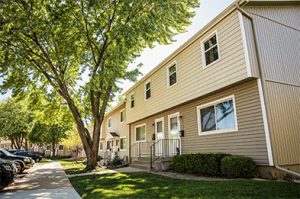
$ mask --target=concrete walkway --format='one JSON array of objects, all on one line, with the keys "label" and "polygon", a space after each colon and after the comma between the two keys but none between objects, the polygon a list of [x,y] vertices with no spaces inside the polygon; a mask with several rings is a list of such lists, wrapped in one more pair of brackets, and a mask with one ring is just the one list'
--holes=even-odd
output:
[{"label": "concrete walkway", "polygon": [[40,165],[36,164],[24,177],[18,178],[15,180],[14,184],[4,189],[0,194],[0,199],[79,199],[81,198],[77,192],[75,191],[62,168],[61,164],[54,162],[48,164]]}]

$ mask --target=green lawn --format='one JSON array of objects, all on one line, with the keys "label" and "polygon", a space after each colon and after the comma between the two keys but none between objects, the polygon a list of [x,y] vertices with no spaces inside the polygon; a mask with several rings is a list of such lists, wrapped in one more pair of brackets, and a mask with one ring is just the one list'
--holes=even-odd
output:
[{"label": "green lawn", "polygon": [[113,174],[90,176],[74,177],[70,178],[71,183],[77,191],[84,199],[89,198],[143,198],[141,199],[149,198],[153,199],[164,198],[223,198],[255,198],[259,199],[274,198],[300,198],[300,184],[285,182],[257,181],[249,180],[235,180],[213,181],[203,181],[181,180],[168,178],[146,173],[119,173],[117,174]]},{"label": "green lawn", "polygon": [[[82,160],[78,161],[75,161],[71,159],[62,159],[56,158],[52,160],[56,160],[54,161],[58,162],[64,167],[64,171],[69,175],[82,173],[86,173],[87,172],[83,170],[86,166]],[[103,171],[106,169],[98,169],[95,171],[91,171],[94,172]]]}]

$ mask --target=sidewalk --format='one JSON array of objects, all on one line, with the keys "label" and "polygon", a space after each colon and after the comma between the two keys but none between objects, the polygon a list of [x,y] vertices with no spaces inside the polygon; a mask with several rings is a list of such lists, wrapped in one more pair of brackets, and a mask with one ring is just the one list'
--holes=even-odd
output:
[{"label": "sidewalk", "polygon": [[60,164],[55,162],[50,162],[52,163],[41,165],[36,165],[22,178],[16,179],[14,184],[10,186],[3,190],[0,194],[0,199],[62,199],[79,199],[81,198],[76,191],[75,191],[67,177]]}]

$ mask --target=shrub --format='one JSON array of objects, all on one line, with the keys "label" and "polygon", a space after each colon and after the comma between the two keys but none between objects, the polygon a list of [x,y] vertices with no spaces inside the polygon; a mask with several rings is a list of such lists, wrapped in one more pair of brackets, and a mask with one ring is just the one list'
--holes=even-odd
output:
[{"label": "shrub", "polygon": [[256,171],[256,164],[253,160],[252,158],[241,156],[227,156],[222,159],[221,166],[221,170],[224,175],[225,176],[229,178],[251,178],[255,177]]},{"label": "shrub", "polygon": [[119,156],[115,156],[111,162],[109,162],[110,167],[111,166],[115,166],[122,165],[122,160]]},{"label": "shrub", "polygon": [[213,154],[214,153],[206,154],[202,154],[198,153],[200,154],[186,154],[174,156],[174,157],[171,164],[172,169],[177,172],[187,173],[200,175],[211,176],[222,176],[221,167],[221,159],[225,157],[230,155],[228,154],[219,153]]}]

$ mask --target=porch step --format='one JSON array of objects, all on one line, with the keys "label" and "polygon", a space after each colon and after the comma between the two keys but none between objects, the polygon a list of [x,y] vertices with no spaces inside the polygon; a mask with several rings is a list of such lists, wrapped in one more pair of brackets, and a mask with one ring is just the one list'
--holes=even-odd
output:
[{"label": "porch step", "polygon": [[147,164],[140,163],[136,162],[137,163],[130,164],[130,167],[141,169],[146,170],[148,170],[146,171],[150,170],[150,166],[149,163]]}]

